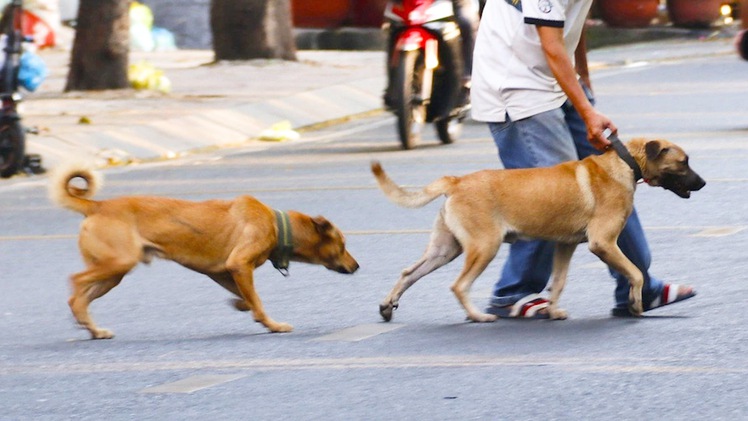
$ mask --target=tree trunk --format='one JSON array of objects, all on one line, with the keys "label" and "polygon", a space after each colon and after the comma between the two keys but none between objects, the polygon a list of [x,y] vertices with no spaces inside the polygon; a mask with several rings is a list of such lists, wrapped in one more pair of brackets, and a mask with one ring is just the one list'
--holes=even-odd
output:
[{"label": "tree trunk", "polygon": [[78,12],[77,24],[69,71],[65,91],[87,90],[124,89],[129,87],[127,74],[129,47],[129,0],[80,0]]},{"label": "tree trunk", "polygon": [[293,32],[290,0],[211,0],[211,27],[213,38],[213,48],[215,55],[215,60],[243,60],[261,58],[278,58],[286,60],[296,60],[296,49]]}]

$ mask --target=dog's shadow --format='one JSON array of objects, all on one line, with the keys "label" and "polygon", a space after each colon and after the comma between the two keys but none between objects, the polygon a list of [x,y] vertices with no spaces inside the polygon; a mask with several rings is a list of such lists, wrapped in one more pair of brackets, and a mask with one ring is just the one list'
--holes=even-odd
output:
[{"label": "dog's shadow", "polygon": [[[119,335],[115,331],[115,337],[111,339],[94,340],[89,337],[82,337],[69,339],[64,342],[68,343],[79,344],[83,343],[108,344],[114,343],[126,345],[141,344],[147,344],[188,343],[194,344],[205,343],[225,343],[242,342],[255,337],[261,337],[271,335],[278,335],[268,331],[263,332],[231,333],[224,333],[212,335],[193,335],[195,336],[173,334],[173,336],[163,336],[156,338],[139,336],[136,334],[128,334],[127,338],[123,335]],[[80,329],[87,332],[84,328]]]}]

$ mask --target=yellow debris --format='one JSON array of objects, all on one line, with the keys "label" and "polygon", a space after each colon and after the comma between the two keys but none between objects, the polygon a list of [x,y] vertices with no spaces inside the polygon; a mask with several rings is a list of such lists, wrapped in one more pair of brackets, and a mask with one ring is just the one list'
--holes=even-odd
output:
[{"label": "yellow debris", "polygon": [[171,82],[164,74],[162,70],[156,68],[151,64],[146,61],[139,61],[141,62],[130,64],[128,71],[128,79],[131,85],[134,89],[143,90],[143,89],[154,90],[164,93],[167,93],[171,91]]},{"label": "yellow debris", "polygon": [[269,141],[278,141],[297,140],[300,138],[300,134],[292,129],[291,122],[285,120],[273,124],[270,128],[265,130],[260,133],[259,138],[260,140]]}]

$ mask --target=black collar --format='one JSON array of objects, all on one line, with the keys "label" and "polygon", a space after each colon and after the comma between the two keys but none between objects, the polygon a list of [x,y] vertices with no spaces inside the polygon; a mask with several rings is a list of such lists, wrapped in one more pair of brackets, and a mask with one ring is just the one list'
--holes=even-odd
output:
[{"label": "black collar", "polygon": [[634,174],[634,181],[637,182],[644,177],[640,167],[628,150],[615,133],[613,133],[607,138],[611,143],[611,145],[620,158],[633,170]]},{"label": "black collar", "polygon": [[279,210],[274,210],[275,215],[278,228],[278,241],[270,256],[270,260],[274,267],[284,276],[289,276],[288,269],[293,249],[292,234],[290,221],[287,213]]}]

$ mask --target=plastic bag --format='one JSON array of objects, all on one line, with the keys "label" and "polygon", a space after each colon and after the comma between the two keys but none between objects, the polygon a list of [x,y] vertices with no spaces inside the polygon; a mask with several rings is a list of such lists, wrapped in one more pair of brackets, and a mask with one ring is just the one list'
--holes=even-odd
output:
[{"label": "plastic bag", "polygon": [[129,15],[131,24],[142,25],[146,26],[148,29],[152,29],[154,18],[151,9],[147,6],[142,3],[135,1],[130,4]]},{"label": "plastic bag", "polygon": [[45,63],[39,55],[31,51],[24,51],[21,56],[18,77],[19,85],[28,91],[31,92],[35,91],[46,78],[48,74],[48,69]]},{"label": "plastic bag", "polygon": [[48,47],[52,47],[56,45],[56,35],[52,26],[35,14],[27,10],[24,9],[22,23],[24,35],[31,36],[33,39],[36,46],[40,48]]},{"label": "plastic bag", "polygon": [[164,28],[158,27],[153,27],[151,33],[154,44],[154,51],[172,51],[177,49],[174,34],[168,30]]},{"label": "plastic bag", "polygon": [[134,0],[130,6],[129,10],[130,26],[130,46],[132,50],[147,51],[153,51],[155,47],[152,31],[153,23],[153,15],[151,9],[147,6]]}]

